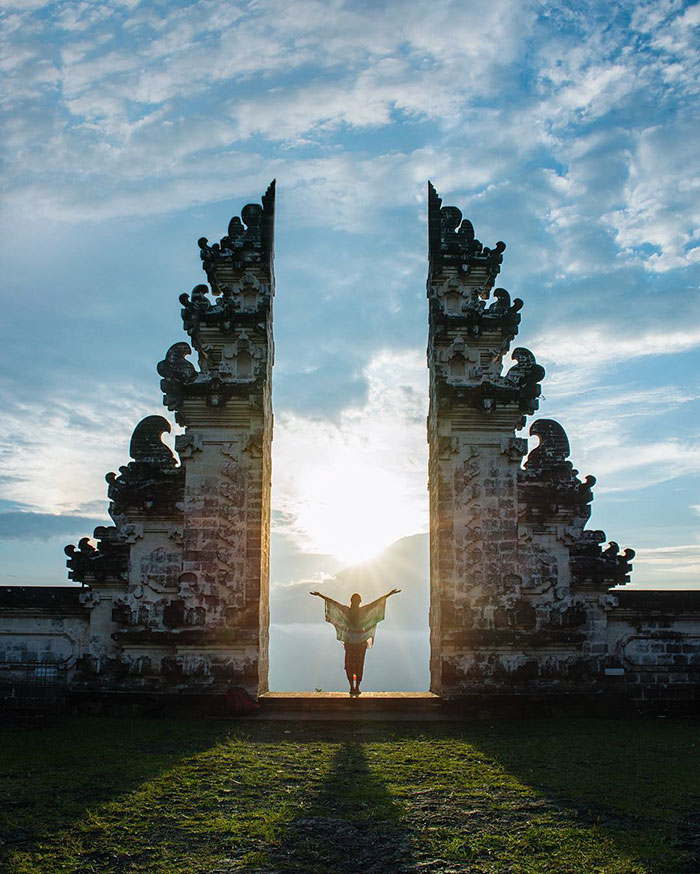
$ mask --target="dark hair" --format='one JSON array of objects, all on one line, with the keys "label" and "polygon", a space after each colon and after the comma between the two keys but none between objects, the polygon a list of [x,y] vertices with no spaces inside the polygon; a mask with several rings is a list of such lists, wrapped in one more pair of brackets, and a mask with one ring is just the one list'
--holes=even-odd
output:
[{"label": "dark hair", "polygon": [[354,601],[358,603],[362,601],[361,595],[357,593],[352,594],[350,601],[352,605]]}]

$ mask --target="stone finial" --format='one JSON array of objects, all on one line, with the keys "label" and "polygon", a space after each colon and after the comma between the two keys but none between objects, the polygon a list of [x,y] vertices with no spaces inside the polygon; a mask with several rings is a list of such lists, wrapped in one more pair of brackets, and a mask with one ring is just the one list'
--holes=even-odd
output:
[{"label": "stone finial", "polygon": [[130,444],[130,451],[133,461],[119,469],[119,474],[112,472],[105,475],[109,485],[108,494],[111,501],[109,511],[113,518],[136,513],[146,513],[150,515],[158,513],[171,515],[177,512],[177,505],[183,500],[184,478],[182,469],[177,467],[177,462],[171,451],[161,440],[162,433],[170,433],[171,425],[163,417],[154,415],[145,418],[135,427]]},{"label": "stone finial", "polygon": [[241,217],[234,216],[229,223],[228,232],[219,242],[209,246],[207,238],[201,238],[198,242],[204,269],[214,294],[221,294],[232,280],[251,267],[259,268],[271,282],[273,276],[275,180],[273,181],[262,198],[262,204],[248,204],[241,210]]},{"label": "stone finial", "polygon": [[66,563],[69,570],[68,576],[71,580],[85,584],[108,581],[123,581],[127,580],[129,549],[128,545],[115,526],[98,526],[94,531],[97,547],[92,545],[89,538],[85,537],[79,540],[77,548],[72,544],[65,547],[64,551],[68,558]]},{"label": "stone finial", "polygon": [[544,470],[556,468],[567,464],[567,460],[570,454],[570,448],[568,438],[564,429],[557,421],[548,419],[539,419],[532,423],[529,431],[530,435],[537,436],[540,442],[530,453],[525,464],[525,469],[536,470]]},{"label": "stone finial", "polygon": [[534,355],[530,350],[524,347],[518,347],[510,353],[517,363],[506,373],[505,381],[514,382],[518,385],[520,409],[525,413],[532,414],[539,407],[538,399],[541,393],[540,383],[546,374],[543,367],[537,363]]},{"label": "stone finial", "polygon": [[628,548],[621,552],[618,544],[611,540],[606,548],[602,548],[606,541],[606,534],[600,530],[592,531],[583,531],[579,539],[571,548],[571,565],[572,583],[575,587],[600,589],[628,583],[632,569],[631,563],[635,555],[635,550]]},{"label": "stone finial", "polygon": [[197,332],[203,315],[212,309],[212,304],[208,296],[209,289],[207,285],[198,284],[192,290],[191,294],[184,293],[179,296],[179,300],[183,308],[181,312],[184,327],[187,333],[191,335]]},{"label": "stone finial", "polygon": [[590,504],[593,499],[592,488],[596,481],[595,477],[588,475],[584,481],[578,480],[578,473],[569,461],[570,445],[564,428],[555,420],[539,419],[532,423],[529,434],[538,437],[540,442],[528,455],[519,477],[519,487],[521,502],[521,518],[526,521],[562,521],[578,519],[584,522],[590,517]]},{"label": "stone finial", "polygon": [[195,382],[197,375],[197,370],[191,362],[187,360],[187,355],[191,354],[192,350],[189,344],[183,341],[174,344],[169,348],[164,359],[157,364],[157,371],[163,378],[161,382],[161,389],[164,395],[163,403],[170,410],[178,410],[182,402],[185,388]]},{"label": "stone finial", "polygon": [[483,291],[487,296],[499,271],[506,245],[500,240],[493,249],[483,246],[481,242],[475,238],[474,228],[470,221],[462,218],[462,212],[456,207],[442,207],[442,201],[432,183],[428,183],[429,278],[439,276],[446,267],[455,267],[464,274],[468,274],[474,270],[483,275]]},{"label": "stone finial", "polygon": [[163,468],[176,467],[176,460],[169,448],[161,441],[162,434],[171,432],[171,425],[163,416],[153,415],[144,418],[135,428],[131,437],[129,453],[134,461]]}]

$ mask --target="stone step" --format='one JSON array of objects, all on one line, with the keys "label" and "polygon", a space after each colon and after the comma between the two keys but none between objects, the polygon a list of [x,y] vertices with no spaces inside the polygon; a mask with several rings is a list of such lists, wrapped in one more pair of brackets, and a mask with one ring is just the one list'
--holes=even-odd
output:
[{"label": "stone step", "polygon": [[351,697],[345,692],[267,692],[258,697],[260,708],[257,718],[272,719],[385,719],[418,720],[443,718],[440,697],[430,692],[366,692],[357,697]]}]

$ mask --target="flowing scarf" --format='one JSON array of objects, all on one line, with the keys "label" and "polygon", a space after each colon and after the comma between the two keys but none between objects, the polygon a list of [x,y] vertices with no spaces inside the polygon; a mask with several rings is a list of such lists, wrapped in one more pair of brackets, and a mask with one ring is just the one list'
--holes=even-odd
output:
[{"label": "flowing scarf", "polygon": [[347,606],[331,600],[325,600],[325,620],[334,625],[336,632],[337,639],[345,643],[355,644],[367,641],[367,648],[371,647],[376,633],[376,625],[385,618],[385,612],[387,596],[384,596],[356,611]]}]

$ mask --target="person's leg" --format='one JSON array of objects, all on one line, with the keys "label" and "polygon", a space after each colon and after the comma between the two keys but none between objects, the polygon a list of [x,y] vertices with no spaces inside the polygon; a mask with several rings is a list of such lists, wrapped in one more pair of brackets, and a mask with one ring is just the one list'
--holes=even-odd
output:
[{"label": "person's leg", "polygon": [[355,675],[355,690],[357,694],[361,693],[359,688],[363,675],[364,663],[367,650],[366,645],[358,650],[354,673]]},{"label": "person's leg", "polygon": [[344,644],[345,650],[345,660],[344,664],[347,678],[350,685],[350,694],[354,691],[352,649],[351,644]]},{"label": "person's leg", "polygon": [[350,685],[350,694],[359,694],[359,680],[361,680],[364,656],[367,647],[363,644],[345,643],[346,657],[345,664],[346,672]]}]

